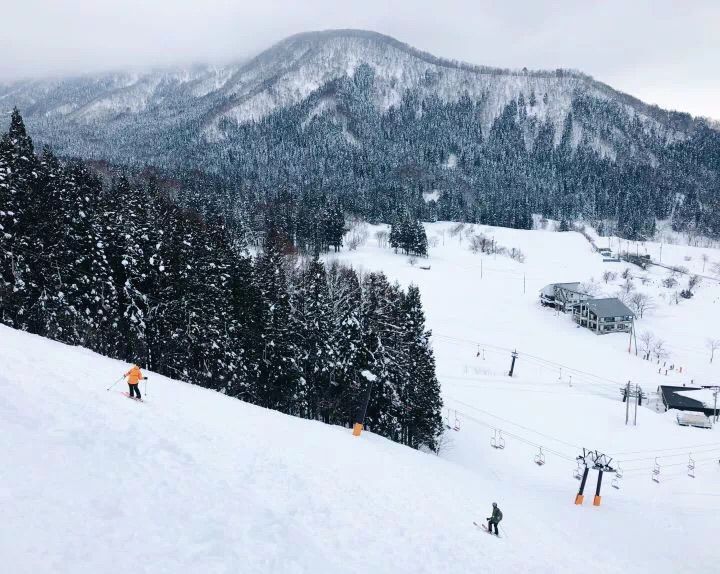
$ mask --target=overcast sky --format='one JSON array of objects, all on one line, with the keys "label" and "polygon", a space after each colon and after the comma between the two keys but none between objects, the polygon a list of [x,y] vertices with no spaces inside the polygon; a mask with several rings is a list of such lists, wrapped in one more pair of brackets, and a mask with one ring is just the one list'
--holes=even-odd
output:
[{"label": "overcast sky", "polygon": [[0,79],[99,71],[128,67],[237,59],[253,54],[295,32],[333,28],[361,28],[382,32],[436,55],[479,64],[513,68],[552,69],[560,67],[578,69],[614,87],[660,106],[720,119],[720,0],[561,0],[555,1],[403,0],[2,0],[2,30],[0,34]]}]

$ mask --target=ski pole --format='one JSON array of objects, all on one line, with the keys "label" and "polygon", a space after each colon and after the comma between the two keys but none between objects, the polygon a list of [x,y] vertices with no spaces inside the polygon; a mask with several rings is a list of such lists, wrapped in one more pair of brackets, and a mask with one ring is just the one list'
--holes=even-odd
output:
[{"label": "ski pole", "polygon": [[105,390],[108,391],[118,383],[124,378],[124,375],[123,375]]},{"label": "ski pole", "polygon": [[148,377],[146,377],[148,376],[144,377],[145,383],[145,395],[147,398],[147,383]]}]

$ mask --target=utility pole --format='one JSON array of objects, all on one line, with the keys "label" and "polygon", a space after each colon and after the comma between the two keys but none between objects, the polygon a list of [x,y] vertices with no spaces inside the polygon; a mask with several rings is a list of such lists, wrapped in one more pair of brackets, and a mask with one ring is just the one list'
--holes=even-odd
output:
[{"label": "utility pole", "polygon": [[480,268],[481,274],[481,281],[483,278],[483,260],[481,256]]},{"label": "utility pole", "polygon": [[640,388],[636,383],[635,388],[635,396],[634,417],[634,426],[637,426],[637,410],[641,392]]},{"label": "utility pole", "polygon": [[631,383],[629,380],[626,386],[626,418],[625,423],[627,426],[629,419],[629,413],[630,393]]},{"label": "utility pole", "polygon": [[509,377],[513,377],[515,363],[518,356],[518,354],[516,350],[514,350],[511,355],[512,359],[511,366],[509,373]]},{"label": "utility pole", "polygon": [[523,278],[523,294],[526,294],[526,276],[524,273]]},{"label": "utility pole", "polygon": [[714,422],[718,423],[718,415],[717,404],[718,394],[720,391],[720,387],[715,387],[714,394]]}]

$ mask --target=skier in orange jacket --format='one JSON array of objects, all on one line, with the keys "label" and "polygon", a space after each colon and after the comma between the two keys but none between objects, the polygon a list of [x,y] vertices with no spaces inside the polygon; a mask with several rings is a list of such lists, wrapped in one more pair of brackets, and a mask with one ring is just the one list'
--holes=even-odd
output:
[{"label": "skier in orange jacket", "polygon": [[134,399],[135,395],[139,401],[142,398],[139,389],[139,380],[145,380],[148,378],[143,376],[139,366],[137,365],[133,365],[132,368],[123,376],[128,378],[129,392],[129,396]]}]

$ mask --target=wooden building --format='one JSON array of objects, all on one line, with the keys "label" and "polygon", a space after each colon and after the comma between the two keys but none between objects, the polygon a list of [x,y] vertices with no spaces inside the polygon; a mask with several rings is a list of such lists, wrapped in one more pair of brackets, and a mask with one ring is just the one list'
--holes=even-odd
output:
[{"label": "wooden building", "polygon": [[575,304],[572,309],[574,321],[581,326],[589,329],[597,334],[605,334],[615,332],[629,332],[632,328],[635,315],[630,309],[617,298],[607,298],[605,299],[588,299]]}]

